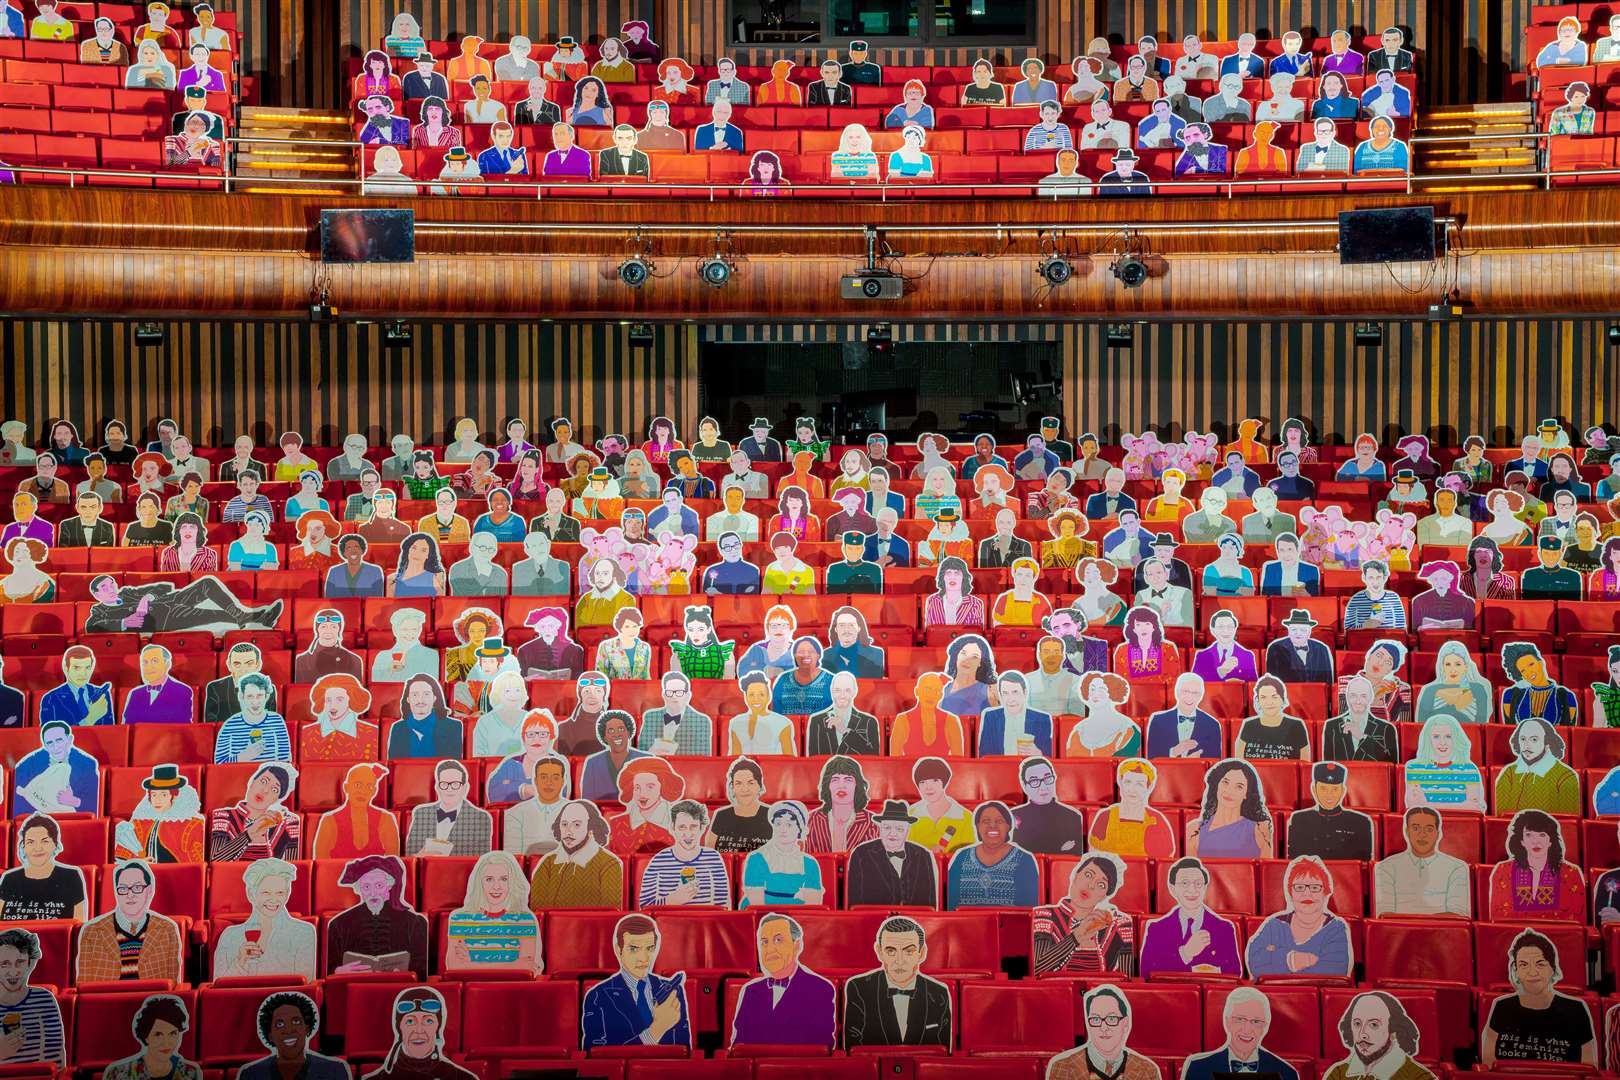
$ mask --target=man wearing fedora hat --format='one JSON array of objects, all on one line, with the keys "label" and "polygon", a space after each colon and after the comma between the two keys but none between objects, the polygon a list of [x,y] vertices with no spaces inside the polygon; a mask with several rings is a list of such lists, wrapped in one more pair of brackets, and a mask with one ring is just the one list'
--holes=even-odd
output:
[{"label": "man wearing fedora hat", "polygon": [[1101,197],[1132,196],[1146,196],[1152,194],[1152,187],[1145,172],[1137,170],[1138,157],[1129,146],[1121,148],[1114,153],[1112,160],[1114,168],[1098,178],[1096,194]]},{"label": "man wearing fedora hat", "polygon": [[141,783],[146,793],[126,821],[119,822],[114,832],[115,860],[120,861],[143,858],[152,863],[201,863],[205,857],[206,822],[200,813],[200,801],[197,791],[173,763],[153,766],[151,775]]},{"label": "man wearing fedora hat", "polygon": [[738,446],[752,462],[780,462],[784,460],[782,444],[768,434],[773,426],[766,417],[755,417],[750,424],[750,436],[740,441]]},{"label": "man wearing fedora hat", "polygon": [[850,853],[846,875],[846,897],[848,905],[871,904],[933,908],[937,906],[938,887],[937,866],[929,852],[907,839],[915,819],[904,800],[886,800],[882,812],[874,817],[879,837],[857,845]]},{"label": "man wearing fedora hat", "polygon": [[1318,624],[1307,609],[1294,609],[1281,623],[1286,635],[1270,643],[1266,651],[1265,673],[1274,675],[1286,683],[1311,682],[1331,683],[1335,678],[1334,658],[1331,650],[1325,643],[1312,639],[1311,632]]},{"label": "man wearing fedora hat", "polygon": [[432,70],[438,61],[425,49],[413,58],[414,70],[403,77],[401,84],[403,99],[408,102],[433,97],[450,100],[450,87],[445,76]]}]

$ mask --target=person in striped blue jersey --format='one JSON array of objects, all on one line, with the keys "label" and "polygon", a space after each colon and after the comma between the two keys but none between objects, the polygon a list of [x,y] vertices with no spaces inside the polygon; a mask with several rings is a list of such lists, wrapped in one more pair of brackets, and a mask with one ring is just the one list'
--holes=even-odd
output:
[{"label": "person in striped blue jersey", "polygon": [[215,764],[272,761],[291,762],[290,739],[285,721],[280,714],[267,710],[274,688],[267,676],[256,672],[243,676],[238,686],[240,710],[225,720],[216,735]]},{"label": "person in striped blue jersey", "polygon": [[673,845],[658,852],[648,861],[641,876],[638,900],[639,907],[705,905],[729,908],[731,904],[729,876],[723,859],[717,850],[700,846],[709,822],[708,813],[702,804],[693,800],[680,800],[671,809]]},{"label": "person in striped blue jersey", "polygon": [[59,1066],[66,1066],[63,1022],[57,1000],[49,990],[29,985],[29,979],[42,954],[37,935],[25,929],[12,928],[0,932],[0,1064],[48,1063]]}]

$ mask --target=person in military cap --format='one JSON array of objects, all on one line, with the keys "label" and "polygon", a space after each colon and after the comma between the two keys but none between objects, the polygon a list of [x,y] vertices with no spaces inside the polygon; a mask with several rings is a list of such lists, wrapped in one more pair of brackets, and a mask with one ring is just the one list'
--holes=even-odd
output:
[{"label": "person in military cap", "polygon": [[1373,857],[1373,825],[1369,816],[1344,806],[1347,776],[1347,768],[1337,761],[1319,761],[1312,766],[1311,789],[1314,807],[1291,814],[1287,823],[1287,850],[1290,858],[1312,854],[1325,860],[1353,860],[1370,861]]},{"label": "person in military cap", "polygon": [[1040,433],[1045,441],[1047,450],[1057,455],[1064,465],[1071,465],[1075,459],[1075,449],[1073,444],[1060,438],[1061,426],[1061,418],[1054,416],[1043,416],[1040,422]]},{"label": "person in military cap", "polygon": [[736,446],[754,462],[780,462],[784,460],[782,444],[768,434],[773,426],[766,417],[755,417],[750,424],[750,436],[740,441]]},{"label": "person in military cap", "polygon": [[869,46],[865,40],[851,40],[848,49],[849,62],[843,65],[842,71],[843,81],[852,85],[864,85],[877,86],[882,84],[882,67],[869,61]]},{"label": "person in military cap", "polygon": [[1520,599],[1561,599],[1578,601],[1582,599],[1583,579],[1579,572],[1563,565],[1564,543],[1557,535],[1547,534],[1539,537],[1537,541],[1538,565],[1524,570],[1520,577]]},{"label": "person in military cap", "polygon": [[841,548],[845,559],[828,566],[826,572],[826,588],[829,593],[858,593],[881,594],[883,587],[883,569],[877,563],[865,561],[866,535],[858,531],[851,530],[841,534]]}]

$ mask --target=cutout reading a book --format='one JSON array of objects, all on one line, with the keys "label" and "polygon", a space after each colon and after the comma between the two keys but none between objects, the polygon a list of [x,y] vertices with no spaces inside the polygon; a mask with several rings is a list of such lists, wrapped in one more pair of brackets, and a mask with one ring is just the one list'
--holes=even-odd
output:
[{"label": "cutout reading a book", "polygon": [[345,865],[338,883],[355,891],[358,903],[333,917],[326,927],[326,974],[377,972],[423,972],[427,970],[428,921],[405,900],[406,872],[404,863],[396,856],[372,855],[353,860]]}]

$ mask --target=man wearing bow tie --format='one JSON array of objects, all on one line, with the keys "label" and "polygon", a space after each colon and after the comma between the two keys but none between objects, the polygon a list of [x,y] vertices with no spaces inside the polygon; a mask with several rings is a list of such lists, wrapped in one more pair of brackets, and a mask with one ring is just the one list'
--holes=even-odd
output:
[{"label": "man wearing bow tie", "polygon": [[951,1003],[947,986],[919,972],[927,954],[924,929],[915,921],[900,915],[887,919],[879,928],[874,947],[881,967],[850,979],[845,988],[844,1028],[847,1048],[866,1045],[938,1045],[948,1049],[951,1045]]},{"label": "man wearing bow tie", "polygon": [[434,769],[436,801],[419,805],[413,809],[405,843],[405,855],[410,856],[444,856],[475,857],[491,851],[493,833],[491,817],[488,812],[468,801],[469,776],[465,766],[455,760],[443,760]]},{"label": "man wearing bow tie", "polygon": [[716,66],[717,78],[708,81],[705,90],[705,104],[712,104],[718,100],[726,100],[735,105],[749,105],[751,100],[751,87],[737,78],[736,64],[730,57],[720,58]]},{"label": "man wearing bow tie", "polygon": [[796,921],[782,914],[769,914],[757,926],[757,942],[762,975],[748,982],[741,990],[731,1028],[730,1046],[758,1043],[833,1047],[835,1040],[835,987],[827,980],[800,963],[804,947],[803,930]]},{"label": "man wearing bow tie", "polygon": [[1284,1080],[1298,1080],[1298,1072],[1285,1061],[1263,1048],[1262,1044],[1271,1024],[1271,1009],[1267,996],[1255,987],[1243,986],[1235,989],[1228,995],[1223,1008],[1222,1021],[1227,1037],[1226,1043],[1217,1050],[1188,1058],[1182,1071],[1182,1080],[1211,1080],[1219,1074],[1270,1073]]}]

